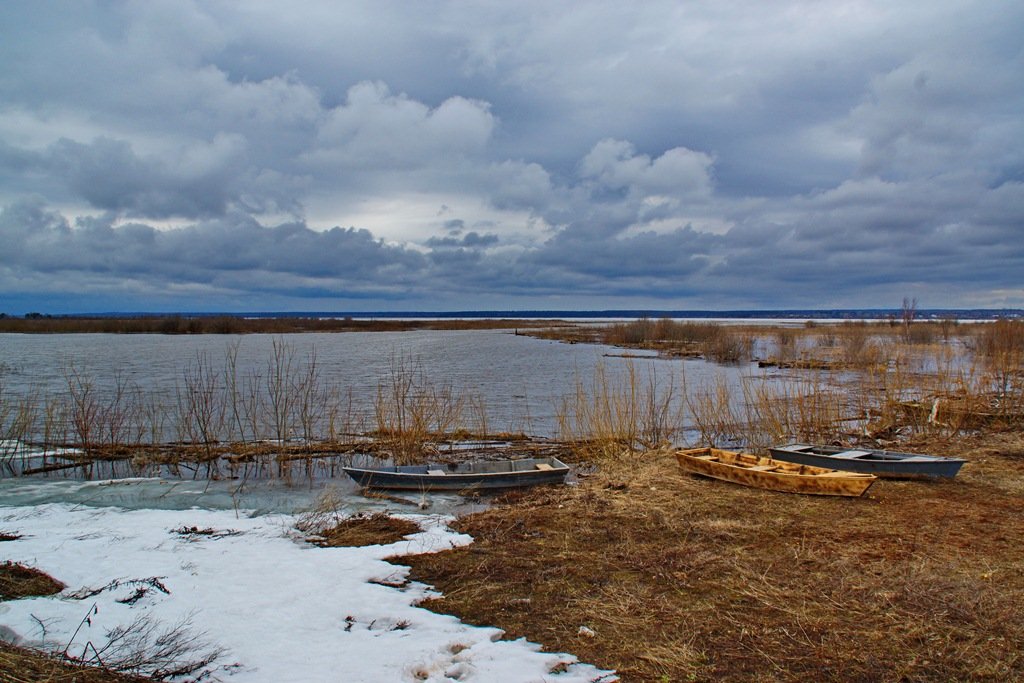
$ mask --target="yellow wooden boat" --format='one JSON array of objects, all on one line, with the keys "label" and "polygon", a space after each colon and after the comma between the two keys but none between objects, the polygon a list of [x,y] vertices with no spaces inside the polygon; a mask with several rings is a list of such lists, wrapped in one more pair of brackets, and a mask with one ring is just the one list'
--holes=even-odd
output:
[{"label": "yellow wooden boat", "polygon": [[812,466],[795,464],[749,454],[713,448],[698,448],[676,451],[676,457],[681,467],[691,473],[753,487],[782,492],[808,494],[856,497],[862,495],[877,479],[874,475],[841,471]]}]

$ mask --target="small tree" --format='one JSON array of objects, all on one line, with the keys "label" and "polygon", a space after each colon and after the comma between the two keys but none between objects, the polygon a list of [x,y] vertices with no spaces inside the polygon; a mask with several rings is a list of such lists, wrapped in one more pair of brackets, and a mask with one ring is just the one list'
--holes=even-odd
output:
[{"label": "small tree", "polygon": [[917,299],[905,297],[904,296],[901,309],[901,319],[903,324],[905,337],[909,342],[910,338],[910,328],[916,317],[917,303]]}]

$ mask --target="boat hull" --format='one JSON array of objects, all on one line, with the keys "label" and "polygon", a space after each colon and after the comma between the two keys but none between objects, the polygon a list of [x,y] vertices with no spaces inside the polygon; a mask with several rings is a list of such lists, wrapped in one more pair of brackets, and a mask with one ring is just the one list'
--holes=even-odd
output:
[{"label": "boat hull", "polygon": [[857,497],[863,495],[876,479],[874,475],[844,472],[830,469],[792,464],[758,456],[711,448],[700,448],[677,451],[676,456],[681,467],[692,473],[747,486],[780,492],[832,496]]},{"label": "boat hull", "polygon": [[804,444],[791,444],[786,446],[770,448],[773,459],[799,464],[837,469],[850,472],[867,473],[886,478],[952,478],[956,476],[965,461],[959,458],[922,455],[872,449],[855,449],[827,446],[815,446]]},{"label": "boat hull", "polygon": [[464,463],[453,466],[445,465],[399,466],[383,468],[364,468],[344,467],[344,471],[362,487],[378,489],[430,491],[496,490],[550,484],[562,484],[569,472],[569,467],[556,458],[542,458],[478,463]]}]

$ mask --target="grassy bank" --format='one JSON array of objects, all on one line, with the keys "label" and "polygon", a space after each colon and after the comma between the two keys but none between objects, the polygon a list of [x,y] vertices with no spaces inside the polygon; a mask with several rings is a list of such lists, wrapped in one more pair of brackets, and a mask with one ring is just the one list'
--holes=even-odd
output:
[{"label": "grassy bank", "polygon": [[1024,519],[1020,514],[1024,483],[1024,438],[1018,434],[911,443],[907,447],[966,456],[971,461],[957,480],[945,483],[878,481],[865,499],[823,499],[766,492],[683,475],[667,451],[607,464],[577,487],[538,490],[508,497],[501,507],[458,520],[455,528],[476,538],[467,548],[412,558],[413,578],[436,586],[445,595],[424,605],[478,624],[498,625],[511,637],[527,637],[553,651],[569,651],[599,666],[617,669],[625,681],[879,680],[1012,680],[1024,675],[1024,569],[1018,556],[1024,540]]}]

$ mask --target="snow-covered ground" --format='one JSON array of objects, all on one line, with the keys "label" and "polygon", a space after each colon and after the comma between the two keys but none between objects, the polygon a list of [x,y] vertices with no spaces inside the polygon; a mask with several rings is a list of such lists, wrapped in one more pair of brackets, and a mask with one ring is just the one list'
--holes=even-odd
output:
[{"label": "snow-covered ground", "polygon": [[[614,676],[564,654],[544,653],[526,640],[503,641],[499,629],[473,627],[412,605],[431,592],[425,585],[404,582],[407,569],[383,561],[385,557],[439,550],[472,542],[469,537],[452,532],[441,515],[402,515],[419,523],[423,531],[392,545],[355,548],[321,548],[306,543],[295,529],[294,515],[271,514],[254,516],[230,510],[190,509],[181,510],[99,507],[67,502],[20,505],[4,498],[0,507],[0,532],[20,535],[19,539],[0,543],[0,561],[13,561],[39,568],[68,585],[56,596],[0,603],[0,636],[80,655],[90,646],[102,651],[112,629],[136,624],[129,632],[137,637],[154,625],[150,647],[159,631],[182,625],[191,636],[201,636],[191,655],[222,649],[221,657],[192,676],[206,673],[206,680],[249,682],[352,682],[449,681],[569,683],[614,680]],[[185,534],[191,526],[214,534]]]}]

